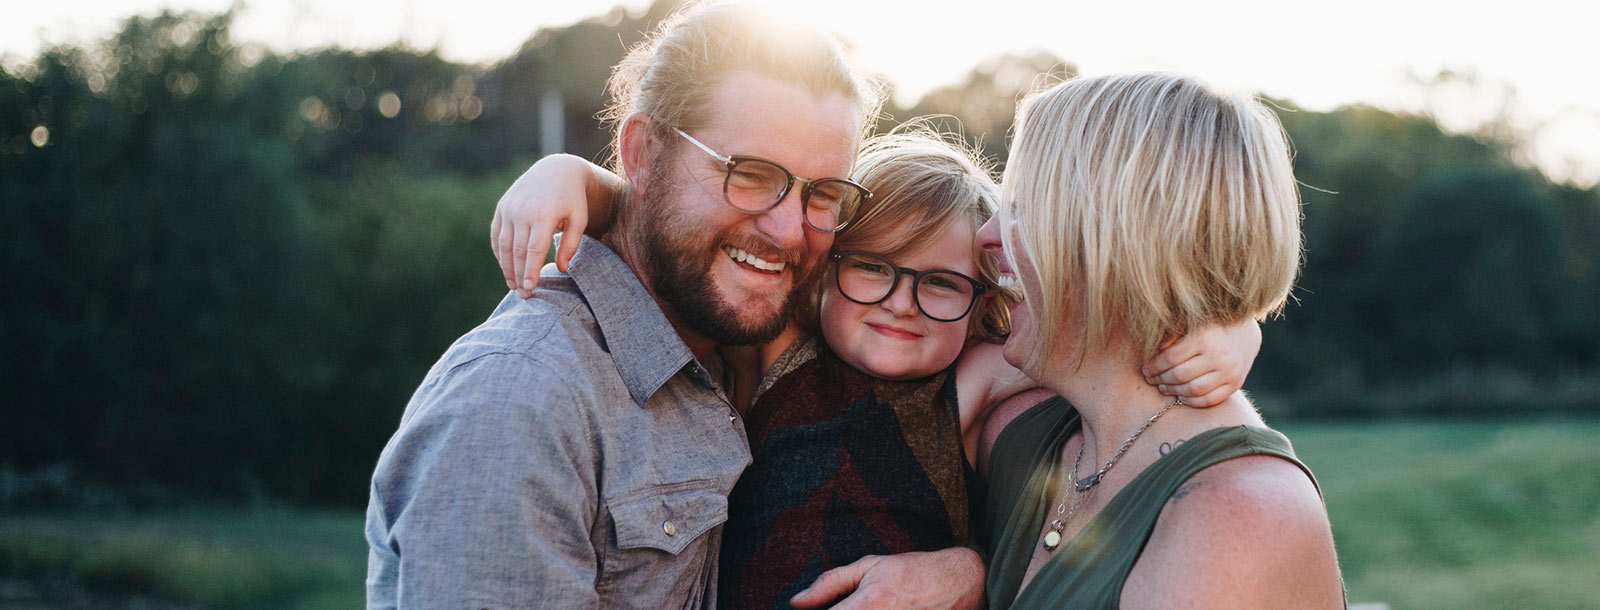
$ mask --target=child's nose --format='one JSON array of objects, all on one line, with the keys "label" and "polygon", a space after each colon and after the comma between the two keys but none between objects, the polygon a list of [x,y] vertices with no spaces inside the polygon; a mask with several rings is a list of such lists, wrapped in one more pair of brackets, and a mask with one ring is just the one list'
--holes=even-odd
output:
[{"label": "child's nose", "polygon": [[896,285],[887,299],[883,302],[883,306],[897,316],[912,316],[917,314],[916,303],[914,294],[916,285],[914,278],[902,276],[898,279]]}]

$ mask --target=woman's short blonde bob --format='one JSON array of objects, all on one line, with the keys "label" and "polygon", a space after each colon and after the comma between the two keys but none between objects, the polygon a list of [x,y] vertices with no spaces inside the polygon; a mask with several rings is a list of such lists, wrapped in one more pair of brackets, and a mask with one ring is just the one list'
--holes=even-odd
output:
[{"label": "woman's short blonde bob", "polygon": [[[1037,375],[1066,354],[1079,364],[1087,351],[1127,344],[1142,363],[1154,355],[1165,340],[1209,321],[1228,322],[1263,318],[1282,309],[1299,269],[1301,211],[1288,140],[1275,115],[1251,97],[1222,93],[1193,78],[1168,74],[1140,73],[1073,79],[1028,96],[1022,103],[1010,156],[1002,181],[1002,238],[1013,269],[1035,269],[1036,278],[1022,278],[1027,311],[1033,321],[1026,330],[1023,369]],[[1076,337],[1061,337],[1071,320],[1082,321]]]}]

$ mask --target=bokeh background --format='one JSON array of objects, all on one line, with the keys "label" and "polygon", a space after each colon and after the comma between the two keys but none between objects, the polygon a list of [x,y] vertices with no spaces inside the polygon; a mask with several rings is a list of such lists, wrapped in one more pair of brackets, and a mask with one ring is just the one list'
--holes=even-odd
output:
[{"label": "bokeh background", "polygon": [[[551,8],[504,49],[439,34],[413,3],[389,11],[413,17],[398,33],[369,32],[360,17],[316,22],[308,3],[177,11],[110,4],[94,16],[24,35],[0,28],[0,608],[360,608],[366,557],[360,526],[371,469],[416,383],[451,341],[483,319],[505,292],[486,237],[496,199],[541,154],[563,151],[603,160],[608,136],[595,122],[611,65],[678,1],[649,4]],[[1459,58],[1427,56],[1375,82],[1286,44],[1253,44],[1235,31],[1189,53],[1140,42],[1163,32],[1083,10],[1060,26],[1060,37],[1088,39],[1090,46],[1006,45],[1007,27],[1040,27],[1005,6],[916,15],[957,29],[939,29],[880,13],[832,18],[895,90],[879,127],[934,113],[1001,162],[1018,94],[1053,78],[1127,68],[1176,68],[1261,92],[1291,132],[1305,205],[1306,260],[1294,303],[1265,329],[1265,343],[1248,385],[1269,420],[1289,433],[1323,485],[1352,601],[1397,608],[1600,608],[1600,246],[1600,97],[1555,85],[1583,78],[1563,66],[1592,65],[1600,53],[1567,39],[1573,15],[1535,15],[1549,29],[1519,34],[1549,48],[1499,72]],[[1493,36],[1400,10],[1352,16],[1332,7],[1260,31],[1314,45],[1327,27],[1375,19],[1391,37],[1346,36],[1357,74],[1371,55],[1418,53],[1444,28],[1459,36]],[[938,70],[913,71],[887,50],[909,46]],[[1144,50],[1120,60],[1097,50],[1117,43]],[[297,26],[269,36],[274,10]]]}]

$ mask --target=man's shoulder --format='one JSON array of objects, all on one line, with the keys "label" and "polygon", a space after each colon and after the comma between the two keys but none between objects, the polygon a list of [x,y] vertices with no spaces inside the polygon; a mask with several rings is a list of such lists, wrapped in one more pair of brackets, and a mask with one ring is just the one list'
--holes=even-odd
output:
[{"label": "man's shoulder", "polygon": [[614,365],[588,306],[568,277],[545,277],[531,299],[524,299],[510,292],[489,318],[454,342],[430,370],[410,402],[405,419],[429,410],[436,416],[457,412],[477,418],[505,407],[529,415],[541,405],[560,403],[571,406],[601,400],[602,386],[613,385]]},{"label": "man's shoulder", "polygon": [[523,299],[513,292],[508,294],[486,320],[454,342],[441,360],[449,369],[493,355],[517,356],[546,365],[564,365],[577,364],[602,351],[600,332],[587,303],[570,278],[565,276],[542,277],[541,284],[531,298]]}]

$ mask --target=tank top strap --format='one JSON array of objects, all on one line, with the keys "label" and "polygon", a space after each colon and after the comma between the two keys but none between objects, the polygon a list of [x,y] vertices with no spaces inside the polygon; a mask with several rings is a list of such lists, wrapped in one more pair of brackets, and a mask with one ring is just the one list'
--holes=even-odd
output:
[{"label": "tank top strap", "polygon": [[1066,591],[1075,591],[1068,597],[1085,603],[1071,607],[1116,607],[1122,586],[1148,542],[1167,499],[1187,480],[1204,469],[1230,459],[1252,455],[1271,455],[1288,461],[1299,467],[1316,486],[1316,481],[1310,470],[1297,459],[1287,438],[1272,429],[1248,426],[1210,429],[1182,443],[1142,472],[1112,499],[1104,509],[1042,568],[1028,588],[1015,600],[1018,608],[1034,607],[1038,597],[1059,601]]},{"label": "tank top strap", "polygon": [[996,439],[989,463],[988,476],[989,491],[987,509],[988,573],[986,591],[990,607],[1004,610],[1015,599],[1032,555],[1033,541],[1046,512],[1055,458],[1064,442],[1078,426],[1079,414],[1064,398],[1054,396],[1040,402],[1012,420]]}]

